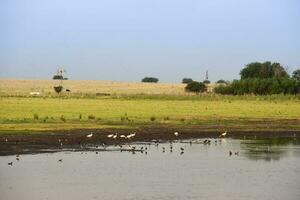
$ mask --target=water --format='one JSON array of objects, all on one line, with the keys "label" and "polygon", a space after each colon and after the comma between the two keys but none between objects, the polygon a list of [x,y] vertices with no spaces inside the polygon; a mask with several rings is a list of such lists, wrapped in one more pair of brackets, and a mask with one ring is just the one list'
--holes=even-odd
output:
[{"label": "water", "polygon": [[[49,153],[30,155],[20,155],[18,162],[15,156],[6,156],[0,157],[0,199],[13,200],[70,199],[74,200],[91,199],[111,200],[116,199],[163,199],[167,200],[184,199],[243,199],[298,200],[300,196],[300,142],[293,139],[255,140],[222,139],[221,143],[212,141],[210,145],[204,145],[202,140],[194,140],[191,146],[189,141],[173,143],[173,152],[170,152],[170,143],[155,145],[135,144],[137,150],[143,146],[148,148],[147,153],[126,151],[120,152],[118,147],[110,147],[105,151],[100,151],[97,155],[95,151]],[[180,147],[185,148],[182,154]],[[233,155],[228,155],[231,150]],[[12,166],[7,164],[12,161]],[[235,152],[240,153],[235,156]],[[126,146],[122,148],[130,148]]]}]

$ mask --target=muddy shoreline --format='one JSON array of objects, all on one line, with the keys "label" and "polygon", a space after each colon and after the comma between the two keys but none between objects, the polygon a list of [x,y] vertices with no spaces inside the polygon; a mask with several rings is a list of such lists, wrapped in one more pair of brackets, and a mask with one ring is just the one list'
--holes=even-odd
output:
[{"label": "muddy shoreline", "polygon": [[[86,146],[109,145],[117,145],[136,142],[170,141],[197,138],[216,138],[220,136],[220,130],[204,130],[193,128],[189,128],[159,127],[145,127],[134,130],[122,129],[82,129],[54,132],[47,132],[40,134],[2,134],[0,137],[0,156],[38,152],[47,152],[60,151],[63,149],[81,149]],[[228,133],[226,137],[235,138],[246,138],[250,139],[257,138],[286,137],[300,137],[300,130],[255,130],[251,131],[247,130],[228,130]],[[115,139],[106,137],[110,134],[127,135],[134,132],[137,134],[133,138],[127,139],[118,137]],[[178,136],[173,135],[175,131],[179,132]],[[93,133],[92,137],[88,138],[87,135]]]}]

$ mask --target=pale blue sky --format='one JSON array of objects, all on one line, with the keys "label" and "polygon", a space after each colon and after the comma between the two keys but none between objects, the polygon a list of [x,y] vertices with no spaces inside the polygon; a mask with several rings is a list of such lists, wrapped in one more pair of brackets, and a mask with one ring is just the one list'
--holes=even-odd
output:
[{"label": "pale blue sky", "polygon": [[294,0],[146,0],[15,0],[0,0],[0,78],[21,78],[50,79],[59,65],[67,68],[69,79],[117,80],[122,81],[138,81],[145,76],[156,76],[163,82],[180,82],[183,77],[190,77],[197,80],[204,80],[205,71],[209,69],[209,78],[213,81],[220,79],[232,80],[239,77],[239,71],[246,64],[253,61],[269,61],[279,62],[289,67],[290,71],[300,66],[300,0]]}]

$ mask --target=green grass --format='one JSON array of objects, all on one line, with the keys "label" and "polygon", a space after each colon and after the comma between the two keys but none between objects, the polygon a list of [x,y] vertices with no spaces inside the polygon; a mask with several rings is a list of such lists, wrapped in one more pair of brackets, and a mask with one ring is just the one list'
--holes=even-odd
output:
[{"label": "green grass", "polygon": [[[300,115],[300,102],[298,96],[267,96],[263,97],[247,96],[242,96],[238,97],[228,96],[209,95],[200,97],[196,96],[181,97],[177,96],[152,95],[147,97],[146,95],[133,95],[129,96],[117,96],[98,98],[74,98],[70,97],[60,98],[7,97],[1,97],[0,102],[0,131],[22,131],[64,130],[85,128],[136,127],[143,125],[156,125],[160,124],[171,125],[180,125],[191,126],[195,125],[204,126],[237,126],[246,128],[257,127],[261,124],[268,123],[277,128],[288,128],[298,126],[293,124],[289,126],[289,120],[295,120],[299,123]],[[282,124],[282,120],[288,122]]]}]

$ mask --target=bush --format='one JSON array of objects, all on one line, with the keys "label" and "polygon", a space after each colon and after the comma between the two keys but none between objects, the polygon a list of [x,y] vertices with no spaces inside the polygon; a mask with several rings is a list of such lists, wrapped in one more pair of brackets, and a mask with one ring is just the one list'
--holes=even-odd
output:
[{"label": "bush", "polygon": [[36,113],[35,112],[33,116],[34,120],[38,120],[39,119],[39,115]]},{"label": "bush", "polygon": [[183,78],[182,81],[183,84],[187,84],[194,81],[192,80],[194,79],[188,78]]},{"label": "bush", "polygon": [[64,115],[61,115],[60,120],[64,122],[66,122],[66,119]]},{"label": "bush", "polygon": [[61,91],[62,93],[63,87],[64,86],[54,86],[54,88],[55,92],[59,94]]},{"label": "bush", "polygon": [[221,94],[230,94],[237,95],[252,94],[259,95],[284,94],[297,94],[298,90],[298,86],[297,82],[293,79],[289,78],[280,78],[282,79],[274,78],[267,78],[263,79],[257,78],[251,78],[249,79],[235,80],[230,84],[225,86],[221,85],[215,88],[215,92]]},{"label": "bush", "polygon": [[204,83],[194,81],[189,83],[188,83],[186,87],[185,88],[186,91],[189,92],[193,92],[197,93],[204,92],[206,89],[206,87]]},{"label": "bush", "polygon": [[160,80],[158,78],[152,77],[146,77],[142,79],[142,82],[147,82],[156,83]]},{"label": "bush", "polygon": [[154,116],[150,117],[150,121],[152,121],[152,122],[156,120],[156,118],[157,117]]},{"label": "bush", "polygon": [[88,119],[93,120],[96,118],[95,116],[90,114],[89,116],[88,114]]}]

